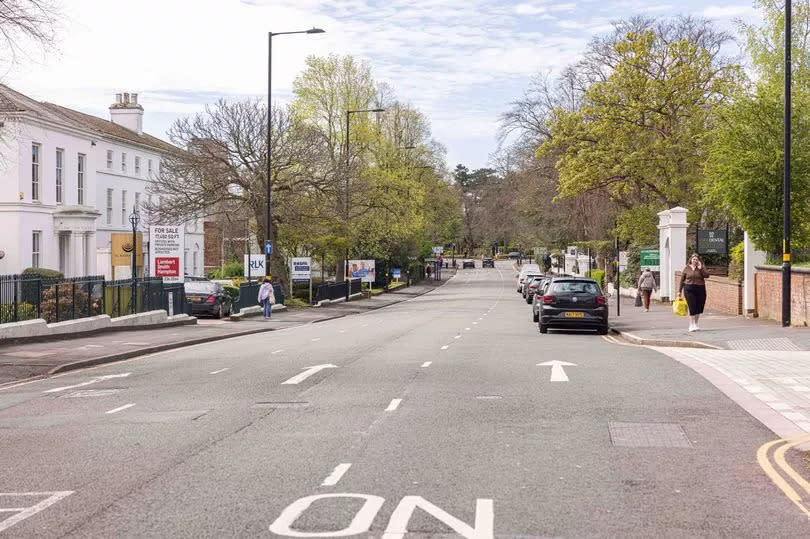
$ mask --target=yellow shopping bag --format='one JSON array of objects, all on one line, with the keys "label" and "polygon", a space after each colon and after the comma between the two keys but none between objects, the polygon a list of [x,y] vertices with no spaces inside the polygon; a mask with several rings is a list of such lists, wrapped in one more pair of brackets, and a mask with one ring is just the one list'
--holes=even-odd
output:
[{"label": "yellow shopping bag", "polygon": [[688,307],[687,302],[680,296],[673,302],[672,307],[673,313],[678,316],[686,316],[688,313]]}]

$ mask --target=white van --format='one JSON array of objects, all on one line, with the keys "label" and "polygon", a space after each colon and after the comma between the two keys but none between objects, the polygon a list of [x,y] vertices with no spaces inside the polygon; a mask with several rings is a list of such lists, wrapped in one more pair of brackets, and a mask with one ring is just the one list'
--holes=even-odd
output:
[{"label": "white van", "polygon": [[522,287],[525,275],[530,273],[535,274],[543,274],[538,264],[523,264],[520,272],[517,276],[517,292],[522,294]]}]

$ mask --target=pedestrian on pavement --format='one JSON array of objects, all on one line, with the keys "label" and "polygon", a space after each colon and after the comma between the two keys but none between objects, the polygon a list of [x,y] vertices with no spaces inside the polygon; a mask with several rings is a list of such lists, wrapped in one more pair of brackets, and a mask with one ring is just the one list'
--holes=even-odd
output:
[{"label": "pedestrian on pavement", "polygon": [[267,275],[264,280],[264,281],[260,287],[258,295],[258,302],[263,308],[264,320],[270,320],[272,313],[272,304],[275,303],[274,298],[274,290],[271,281],[271,276]]},{"label": "pedestrian on pavement", "polygon": [[650,308],[651,295],[653,290],[657,290],[657,286],[654,275],[650,269],[645,268],[638,280],[638,288],[642,297],[644,309],[645,312],[649,312]]},{"label": "pedestrian on pavement", "polygon": [[700,330],[698,324],[700,315],[703,313],[706,300],[706,290],[705,281],[709,276],[701,259],[696,252],[690,256],[689,262],[682,273],[679,290],[679,297],[683,296],[687,303],[689,311],[690,323],[689,332]]},{"label": "pedestrian on pavement", "polygon": [[430,265],[428,264],[425,269],[426,275],[428,279],[430,279],[432,271],[432,269]]}]

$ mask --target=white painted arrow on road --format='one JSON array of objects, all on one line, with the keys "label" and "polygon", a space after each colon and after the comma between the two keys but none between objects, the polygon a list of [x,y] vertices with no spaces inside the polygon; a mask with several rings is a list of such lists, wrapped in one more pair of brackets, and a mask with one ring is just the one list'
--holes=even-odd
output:
[{"label": "white painted arrow on road", "polygon": [[128,372],[126,373],[110,375],[104,375],[96,377],[88,381],[73,385],[54,388],[46,391],[43,393],[52,393],[64,391],[70,389],[87,386],[98,382],[111,379],[122,378],[128,377],[131,373]]},{"label": "white painted arrow on road", "polygon": [[338,368],[336,365],[330,364],[324,364],[306,368],[302,373],[301,373],[283,382],[282,381],[282,385],[293,385],[298,384],[313,375],[320,371],[325,369]]},{"label": "white painted arrow on road", "polygon": [[568,382],[569,380],[563,368],[565,366],[577,366],[576,364],[557,360],[553,360],[548,362],[537,364],[537,366],[552,366],[550,381],[553,382]]}]

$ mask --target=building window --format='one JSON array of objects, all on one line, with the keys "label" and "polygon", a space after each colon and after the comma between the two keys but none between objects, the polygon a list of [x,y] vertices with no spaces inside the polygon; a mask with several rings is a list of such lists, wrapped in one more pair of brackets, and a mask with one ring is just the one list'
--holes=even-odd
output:
[{"label": "building window", "polygon": [[32,267],[36,268],[40,267],[40,258],[41,236],[41,231],[32,231]]},{"label": "building window", "polygon": [[86,156],[83,154],[78,154],[77,177],[77,204],[84,205],[85,172],[86,168]]},{"label": "building window", "polygon": [[121,196],[121,215],[122,217],[121,221],[122,225],[126,225],[127,221],[127,191],[122,189]]},{"label": "building window", "polygon": [[193,253],[193,271],[192,275],[197,275],[198,271],[198,251],[195,250]]},{"label": "building window", "polygon": [[135,174],[139,176],[140,176],[141,172],[140,159],[139,155],[134,158],[134,166]]},{"label": "building window", "polygon": [[151,178],[153,170],[152,161],[151,159],[148,159],[147,164],[147,174],[149,178]]},{"label": "building window", "polygon": [[189,271],[189,249],[185,249],[184,252],[184,260],[183,269],[184,275],[188,275],[189,274],[188,269]]},{"label": "building window", "polygon": [[37,201],[40,199],[39,193],[40,173],[40,164],[41,160],[40,156],[41,150],[41,145],[33,142],[32,147],[32,174],[31,178],[32,182],[32,200]]},{"label": "building window", "polygon": [[134,196],[134,211],[140,213],[141,209],[140,197],[141,193],[137,192],[136,192]]},{"label": "building window", "polygon": [[126,173],[127,169],[126,164],[126,160],[127,154],[122,152],[121,165],[121,171],[124,173]]},{"label": "building window", "polygon": [[108,225],[112,223],[113,203],[113,189],[108,188],[106,195],[106,221]]},{"label": "building window", "polygon": [[113,150],[107,150],[107,169],[112,169],[113,167],[113,161],[114,157]]},{"label": "building window", "polygon": [[63,181],[63,173],[64,149],[56,149],[56,157],[55,172],[56,176],[55,180],[56,190],[56,204],[63,204],[63,194],[64,190]]}]

